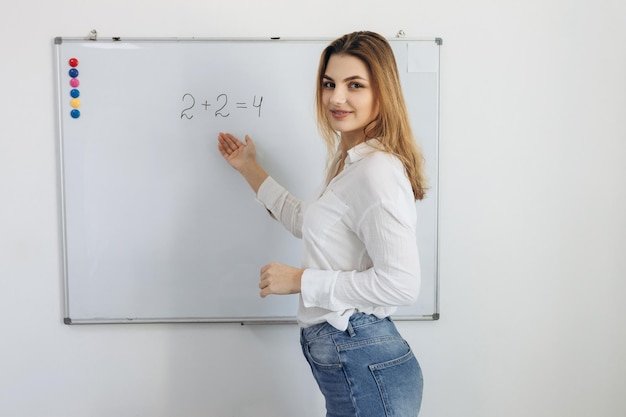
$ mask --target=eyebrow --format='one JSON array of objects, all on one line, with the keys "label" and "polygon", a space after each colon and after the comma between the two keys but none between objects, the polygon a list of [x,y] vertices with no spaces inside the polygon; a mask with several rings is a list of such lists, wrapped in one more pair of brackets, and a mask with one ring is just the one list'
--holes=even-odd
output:
[{"label": "eyebrow", "polygon": [[[355,80],[360,80],[369,81],[368,79],[363,77],[359,75],[354,75],[342,80],[345,82],[347,82]],[[335,80],[327,75],[324,75],[323,78],[334,82]]]}]

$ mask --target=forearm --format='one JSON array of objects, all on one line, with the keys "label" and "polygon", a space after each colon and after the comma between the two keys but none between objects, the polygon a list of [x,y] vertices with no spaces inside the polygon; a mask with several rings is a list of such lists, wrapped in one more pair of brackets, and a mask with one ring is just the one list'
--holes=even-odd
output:
[{"label": "forearm", "polygon": [[259,188],[268,176],[268,174],[258,163],[254,162],[243,167],[239,172],[245,179],[253,190],[256,195]]},{"label": "forearm", "polygon": [[420,288],[420,274],[417,269],[411,273],[407,272],[390,274],[377,271],[373,268],[363,271],[335,271],[311,269],[305,269],[301,279],[301,292],[305,307],[319,307],[334,311],[342,311],[350,308],[371,307],[376,306],[395,307],[413,304],[417,299]]}]

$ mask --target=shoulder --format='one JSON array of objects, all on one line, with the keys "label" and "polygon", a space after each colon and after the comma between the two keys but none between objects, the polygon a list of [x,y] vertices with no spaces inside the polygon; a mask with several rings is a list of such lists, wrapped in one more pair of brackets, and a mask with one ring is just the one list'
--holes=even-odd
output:
[{"label": "shoulder", "polygon": [[378,149],[374,149],[363,158],[364,165],[369,169],[379,169],[381,170],[380,174],[396,175],[404,171],[402,164],[398,157],[388,152]]},{"label": "shoulder", "polygon": [[360,144],[349,150],[347,160],[349,164],[354,164],[362,170],[368,169],[367,170],[379,168],[383,170],[383,173],[397,173],[398,171],[403,172],[404,170],[400,161],[396,156],[384,150],[381,144],[376,139],[372,139]]},{"label": "shoulder", "polygon": [[411,185],[400,160],[396,156],[379,149],[371,148],[362,150],[359,160],[354,162],[352,168],[352,178],[350,190],[346,190],[349,201],[356,207],[362,208],[378,204],[395,204],[407,202],[413,203],[412,197],[413,195]]},{"label": "shoulder", "polygon": [[353,211],[354,218],[357,225],[362,224],[367,219],[377,219],[381,221],[387,221],[390,216],[400,223],[407,225],[413,225],[415,221],[415,202],[411,185],[401,161],[394,155],[379,149],[376,149],[366,155],[355,164],[355,173],[358,178],[348,192],[348,205]]},{"label": "shoulder", "polygon": [[403,166],[400,160],[394,155],[382,150],[374,149],[369,153],[360,161],[361,165],[359,171],[363,178],[364,184],[375,188],[392,188],[399,185],[410,185]]}]

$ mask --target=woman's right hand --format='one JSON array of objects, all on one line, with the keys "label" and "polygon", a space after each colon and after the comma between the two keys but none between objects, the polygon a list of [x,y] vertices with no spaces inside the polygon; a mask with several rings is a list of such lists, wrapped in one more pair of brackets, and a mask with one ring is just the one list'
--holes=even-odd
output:
[{"label": "woman's right hand", "polygon": [[242,174],[256,194],[262,182],[266,179],[268,175],[262,167],[256,162],[256,150],[252,140],[247,134],[245,137],[245,144],[230,133],[218,133],[218,149],[226,161],[235,169]]},{"label": "woman's right hand", "polygon": [[256,152],[254,144],[248,135],[245,136],[245,144],[230,133],[224,133],[220,132],[218,135],[218,149],[224,158],[232,167],[241,172],[245,169],[247,164],[252,164],[256,162]]}]

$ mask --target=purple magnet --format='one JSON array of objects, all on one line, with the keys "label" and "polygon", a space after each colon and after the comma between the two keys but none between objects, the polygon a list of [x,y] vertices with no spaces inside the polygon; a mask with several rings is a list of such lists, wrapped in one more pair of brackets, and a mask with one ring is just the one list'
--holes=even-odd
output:
[{"label": "purple magnet", "polygon": [[78,78],[72,78],[70,81],[70,85],[75,88],[79,86],[80,84],[80,80],[79,82]]},{"label": "purple magnet", "polygon": [[72,67],[77,67],[79,62],[78,59],[74,58],[71,58],[69,61],[69,65]]}]

